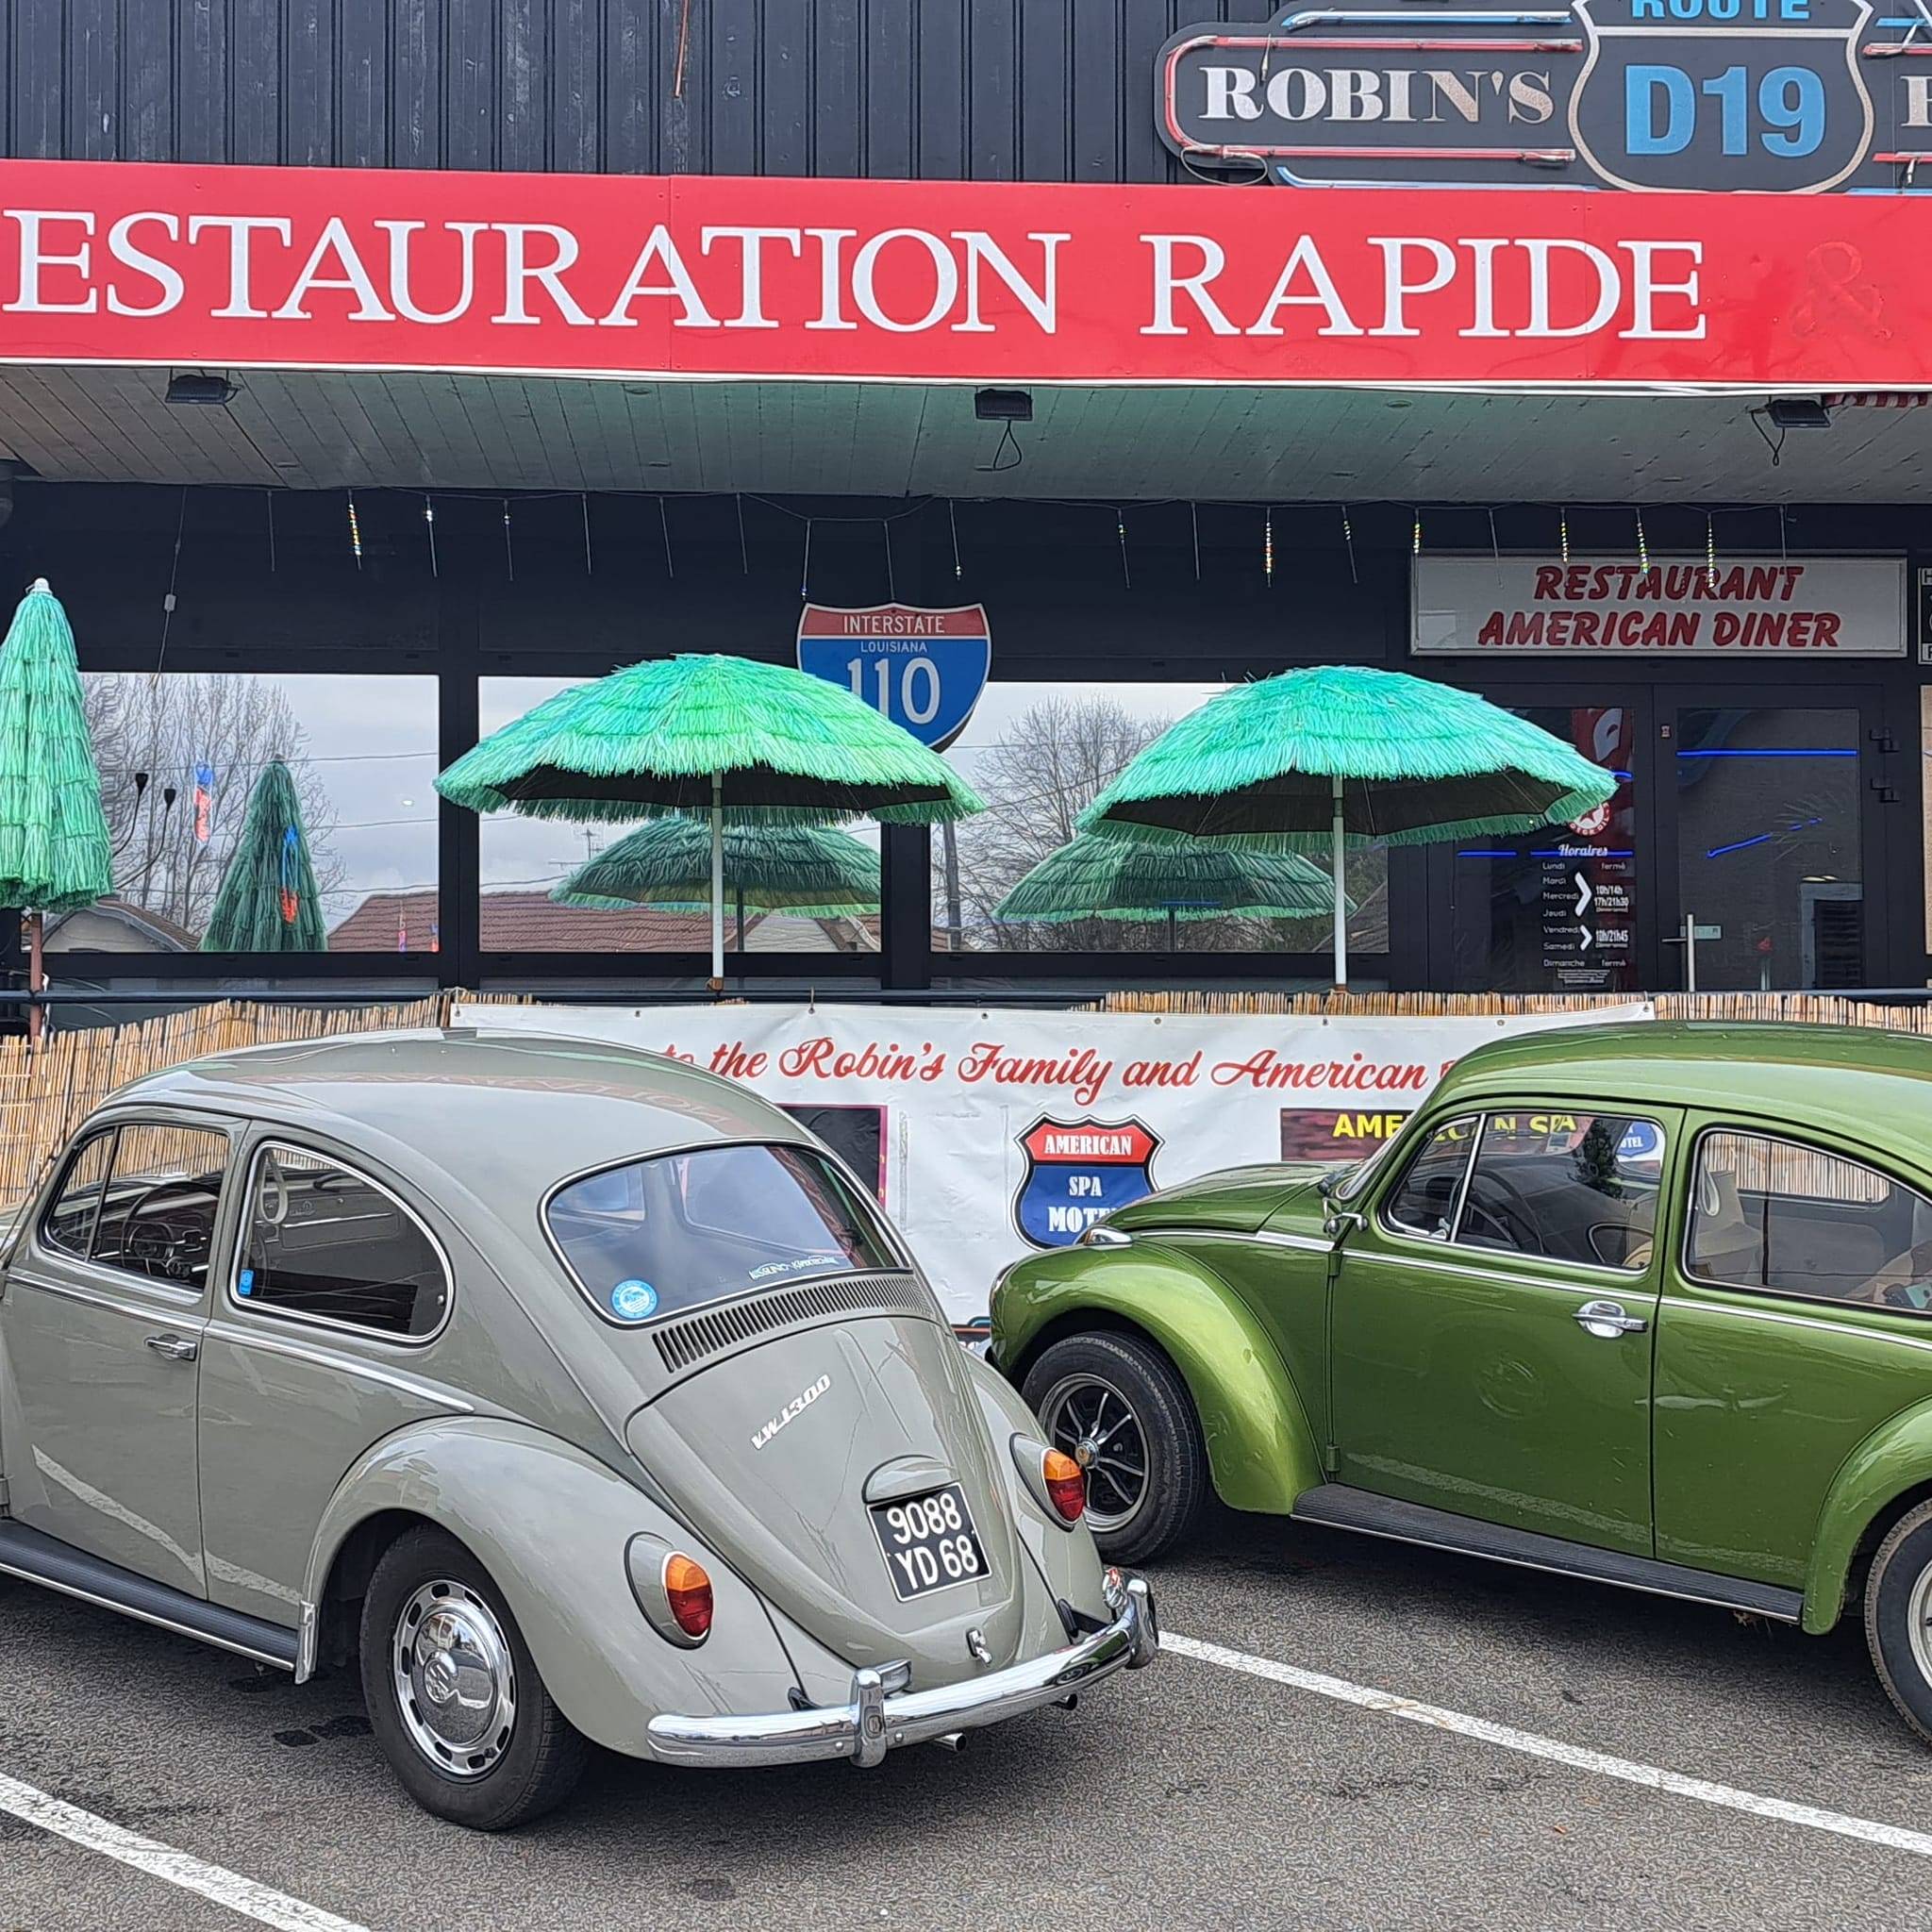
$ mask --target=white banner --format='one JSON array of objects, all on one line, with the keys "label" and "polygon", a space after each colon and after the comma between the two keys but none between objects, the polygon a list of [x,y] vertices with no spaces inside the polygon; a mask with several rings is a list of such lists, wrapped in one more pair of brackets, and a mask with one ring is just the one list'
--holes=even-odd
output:
[{"label": "white banner", "polygon": [[1537,653],[1753,657],[1763,662],[1796,658],[1897,658],[1906,654],[1906,570],[1902,559],[1753,557],[1705,558],[1597,558],[1430,557],[1416,558],[1412,576],[1412,652],[1415,656]]},{"label": "white banner", "polygon": [[1336,1021],[1294,1015],[1165,1016],[1090,1012],[758,1006],[602,1008],[460,1005],[454,1024],[610,1040],[664,1053],[743,1081],[819,1132],[871,1186],[908,1238],[951,1315],[963,1321],[984,1311],[994,1274],[1024,1254],[1069,1244],[1100,1214],[1151,1191],[1223,1167],[1284,1159],[1355,1159],[1395,1129],[1457,1057],[1505,1033],[1604,1020],[1650,1020],[1654,1008],[1638,1003],[1550,1015]]}]

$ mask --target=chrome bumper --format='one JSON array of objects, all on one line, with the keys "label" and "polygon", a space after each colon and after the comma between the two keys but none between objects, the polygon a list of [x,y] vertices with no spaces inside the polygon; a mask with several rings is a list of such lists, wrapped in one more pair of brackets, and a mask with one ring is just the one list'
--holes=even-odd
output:
[{"label": "chrome bumper", "polygon": [[924,1742],[999,1722],[1064,1699],[1123,1667],[1138,1669],[1152,1661],[1160,1645],[1155,1609],[1145,1582],[1108,1570],[1103,1587],[1113,1620],[1065,1647],[975,1680],[921,1691],[905,1691],[908,1668],[902,1663],[855,1673],[851,1702],[844,1707],[760,1714],[700,1716],[659,1714],[647,1726],[653,1754],[667,1762],[724,1767],[788,1764],[848,1757],[867,1767],[879,1764],[890,1748]]}]

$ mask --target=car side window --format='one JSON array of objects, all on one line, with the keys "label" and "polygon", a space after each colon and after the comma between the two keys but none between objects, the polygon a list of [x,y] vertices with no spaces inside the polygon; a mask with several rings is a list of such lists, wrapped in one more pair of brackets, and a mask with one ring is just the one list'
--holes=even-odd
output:
[{"label": "car side window", "polygon": [[91,1255],[95,1225],[112,1158],[117,1129],[109,1127],[92,1134],[72,1154],[49,1208],[42,1221],[41,1237],[46,1246],[84,1259]]},{"label": "car side window", "polygon": [[1416,1154],[1384,1206],[1384,1223],[1396,1230],[1446,1241],[1451,1235],[1479,1117],[1469,1114],[1445,1123],[1434,1130]]},{"label": "car side window", "polygon": [[1653,1254],[1665,1145],[1663,1126],[1643,1117],[1579,1110],[1567,1106],[1533,1106],[1491,1111],[1485,1118],[1455,1237],[1460,1244],[1544,1257],[1565,1263],[1635,1271],[1647,1267]]},{"label": "car side window", "polygon": [[329,1157],[272,1142],[257,1150],[248,1185],[245,1231],[233,1287],[235,1300],[285,1318],[359,1329],[401,1341],[425,1341],[441,1327],[451,1300],[451,1278],[441,1247],[409,1209],[378,1183]]},{"label": "car side window", "polygon": [[1707,1133],[1700,1141],[1686,1235],[1686,1272],[1697,1280],[1719,1286],[1916,1313],[1932,1312],[1932,1199],[1862,1164],[1772,1136],[1724,1130]]},{"label": "car side window", "polygon": [[155,1122],[132,1122],[95,1135],[75,1157],[43,1224],[43,1238],[53,1246],[121,1272],[196,1291],[206,1286],[212,1254],[216,1222],[229,1155],[228,1136],[216,1129]]}]

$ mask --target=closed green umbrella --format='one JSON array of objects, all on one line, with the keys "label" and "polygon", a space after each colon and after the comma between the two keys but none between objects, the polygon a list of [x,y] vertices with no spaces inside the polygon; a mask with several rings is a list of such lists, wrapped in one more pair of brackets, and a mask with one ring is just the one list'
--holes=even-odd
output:
[{"label": "closed green umbrella", "polygon": [[[879,854],[844,832],[811,826],[727,824],[723,831],[723,882],[736,908],[739,949],[743,950],[745,908],[821,918],[879,911]],[[688,911],[706,908],[709,891],[710,828],[704,819],[682,817],[654,821],[620,840],[575,870],[550,892],[558,903],[600,908],[634,904],[659,910]]]},{"label": "closed green umbrella", "polygon": [[1346,986],[1344,843],[1349,836],[1401,844],[1515,834],[1574,820],[1613,795],[1616,778],[1555,736],[1471,693],[1403,674],[1356,667],[1319,667],[1233,687],[1178,721],[1136,758],[1094,801],[1079,821],[1080,829],[1107,838],[1181,846],[1191,839],[1269,839],[1274,849],[1295,849],[1322,840],[1330,848],[1336,985]]},{"label": "closed green umbrella", "polygon": [[1006,923],[1063,923],[1090,917],[1120,920],[1166,918],[1171,948],[1176,943],[1176,922],[1232,916],[1301,918],[1328,909],[1332,892],[1327,875],[1298,854],[1192,843],[1151,845],[1088,834],[1077,837],[1032,868],[999,904],[993,918]]},{"label": "closed green umbrella", "polygon": [[238,838],[219,885],[200,949],[210,952],[308,953],[326,951],[326,931],[295,786],[287,765],[277,758],[267,764],[252,791]]},{"label": "closed green umbrella", "polygon": [[[45,985],[42,941],[44,913],[91,905],[113,891],[110,847],[70,624],[44,578],[36,579],[17,608],[0,653],[0,904],[30,912],[30,990],[38,993]],[[39,1039],[40,1008],[29,1008],[29,1032]]]},{"label": "closed green umbrella", "polygon": [[943,823],[984,808],[941,758],[843,688],[788,667],[715,655],[682,655],[641,663],[556,695],[483,741],[446,769],[436,781],[441,794],[469,808],[582,822],[620,821],[702,810],[709,815],[713,981],[723,983],[724,824],[827,824],[867,815],[890,823]]}]

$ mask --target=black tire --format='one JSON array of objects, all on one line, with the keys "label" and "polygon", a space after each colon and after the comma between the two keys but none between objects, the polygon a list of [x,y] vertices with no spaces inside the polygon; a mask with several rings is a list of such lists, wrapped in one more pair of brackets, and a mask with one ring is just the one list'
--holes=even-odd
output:
[{"label": "black tire", "polygon": [[[1098,1460],[1089,1474],[1089,1521],[1101,1553],[1111,1561],[1139,1565],[1176,1547],[1192,1530],[1208,1495],[1211,1478],[1191,1398],[1180,1377],[1158,1349],[1134,1336],[1097,1331],[1062,1338],[1044,1350],[1026,1374],[1022,1394],[1056,1444],[1072,1454],[1083,1435],[1077,1424],[1093,1410],[1092,1391],[1103,1391],[1125,1406],[1145,1455],[1144,1477],[1137,1496],[1118,1487],[1125,1464]],[[1098,1410],[1111,1441],[1111,1407]]]},{"label": "black tire", "polygon": [[[1932,1500],[1912,1508],[1891,1528],[1870,1565],[1865,1593],[1865,1628],[1874,1669],[1891,1702],[1921,1738],[1932,1742],[1932,1631],[1924,1627],[1932,1604]],[[1921,1643],[1914,1644],[1912,1629],[1915,1615],[1921,1625]]]},{"label": "black tire", "polygon": [[[508,1830],[547,1812],[570,1794],[587,1764],[590,1745],[560,1713],[544,1686],[513,1616],[487,1571],[459,1541],[427,1525],[402,1535],[379,1558],[364,1600],[359,1637],[361,1675],[371,1727],[398,1780],[420,1806],[436,1816],[479,1831]],[[432,1761],[429,1744],[416,1741],[427,1726],[406,1712],[396,1672],[397,1658],[408,1656],[399,1624],[421,1592],[455,1586],[445,1601],[468,1602],[494,1620],[491,1640],[500,1640],[508,1660],[513,1699],[508,1719],[470,1757],[445,1750],[446,1762]]]}]

